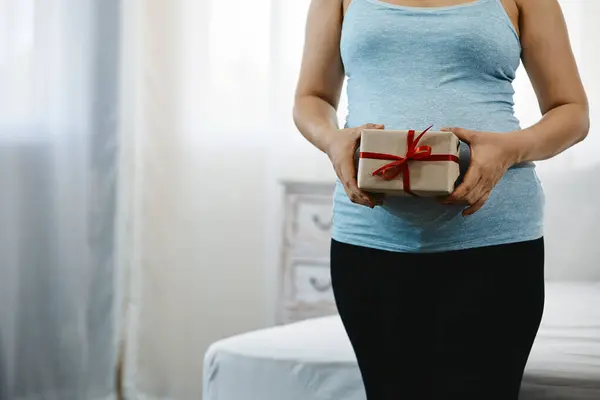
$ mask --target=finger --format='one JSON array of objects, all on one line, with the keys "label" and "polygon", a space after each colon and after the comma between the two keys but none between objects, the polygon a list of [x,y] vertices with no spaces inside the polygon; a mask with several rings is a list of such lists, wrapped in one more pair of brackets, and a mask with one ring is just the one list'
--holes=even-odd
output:
[{"label": "finger", "polygon": [[368,123],[360,127],[363,129],[384,129],[384,125],[382,124],[378,124]]},{"label": "finger", "polygon": [[362,192],[359,189],[358,191],[350,185],[345,187],[346,192],[349,198],[353,203],[368,207],[373,209],[376,205],[380,205],[376,201],[372,200]]},{"label": "finger", "polygon": [[356,144],[357,148],[360,142],[362,131],[365,129],[383,129],[386,127],[382,124],[376,124],[368,123],[351,130],[353,134],[354,140],[356,140]]},{"label": "finger", "polygon": [[359,188],[357,192],[355,188],[352,193],[357,195],[359,199],[358,203],[366,206],[372,208],[383,205],[383,197],[376,194],[363,191]]},{"label": "finger", "polygon": [[366,202],[360,198],[357,194],[347,187],[345,185],[345,190],[348,197],[351,202],[359,205],[369,207],[371,208],[371,205]]},{"label": "finger", "polygon": [[375,203],[364,193],[358,188],[356,177],[356,170],[352,159],[343,163],[340,168],[341,176],[340,178],[342,182],[348,193],[350,200],[356,203],[370,207],[374,207]]},{"label": "finger", "polygon": [[373,124],[369,123],[358,127],[351,130],[350,131],[352,138],[355,142],[355,150],[359,147],[361,138],[362,132],[365,129],[384,129],[384,125],[378,124]]},{"label": "finger", "polygon": [[479,169],[472,164],[468,169],[462,182],[455,190],[446,200],[446,202],[451,203],[462,201],[464,200],[466,195],[478,184],[481,179],[481,175]]},{"label": "finger", "polygon": [[476,203],[488,190],[489,192],[489,186],[486,179],[482,177],[479,181],[471,191],[465,195],[463,199],[468,205],[472,205]]},{"label": "finger", "polygon": [[480,210],[485,204],[489,198],[491,192],[488,191],[483,194],[474,204],[464,210],[463,209],[462,215],[464,216],[468,216],[473,214]]},{"label": "finger", "polygon": [[474,131],[462,128],[455,127],[451,127],[449,128],[441,128],[441,131],[451,132],[455,135],[462,141],[466,143],[470,143],[474,140],[475,133]]}]

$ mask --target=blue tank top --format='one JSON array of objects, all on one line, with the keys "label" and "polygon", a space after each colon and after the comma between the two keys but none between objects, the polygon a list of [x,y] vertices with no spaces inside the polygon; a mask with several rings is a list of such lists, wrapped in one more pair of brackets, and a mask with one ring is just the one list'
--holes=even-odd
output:
[{"label": "blue tank top", "polygon": [[[423,129],[434,123],[434,130],[447,126],[502,133],[520,129],[520,124],[514,114],[513,81],[520,62],[521,47],[517,33],[500,0],[478,0],[460,5],[432,8],[400,6],[377,0],[352,0],[344,18],[340,48],[347,79],[348,113],[345,127],[355,127],[367,123],[384,124],[387,129]],[[340,182],[335,185],[332,238],[341,242],[391,251],[410,252],[439,252],[537,239],[542,236],[544,196],[532,162],[510,168],[494,189],[487,203],[474,215],[464,217],[460,214],[464,207],[443,205],[429,199],[398,197],[387,197],[383,206],[372,209],[350,202]],[[462,178],[470,160],[468,146],[463,144],[460,151]]]}]

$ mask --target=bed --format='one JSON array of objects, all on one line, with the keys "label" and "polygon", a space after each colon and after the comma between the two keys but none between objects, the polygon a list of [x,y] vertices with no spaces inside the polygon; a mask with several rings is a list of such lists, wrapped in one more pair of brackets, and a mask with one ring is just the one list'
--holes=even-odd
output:
[{"label": "bed", "polygon": [[[211,345],[206,353],[204,363],[204,400],[365,400],[365,395],[360,376],[350,344],[338,316],[328,316],[251,332],[222,340]],[[548,283],[546,287],[546,305],[540,330],[526,369],[521,392],[520,400],[600,400],[600,283]]]}]

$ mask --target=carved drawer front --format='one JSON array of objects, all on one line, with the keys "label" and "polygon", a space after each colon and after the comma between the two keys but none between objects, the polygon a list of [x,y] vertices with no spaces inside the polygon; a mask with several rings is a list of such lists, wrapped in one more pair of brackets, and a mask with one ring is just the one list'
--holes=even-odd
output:
[{"label": "carved drawer front", "polygon": [[[294,216],[289,235],[294,254],[301,256],[307,256],[316,251],[319,252],[319,256],[327,256],[330,243],[330,237],[332,218],[332,201],[330,196],[305,196],[295,196],[292,201]],[[326,253],[322,254],[324,250]]]},{"label": "carved drawer front", "polygon": [[303,304],[333,303],[333,293],[331,285],[331,281],[329,265],[328,261],[298,261],[293,263],[291,274],[291,292],[292,302]]}]

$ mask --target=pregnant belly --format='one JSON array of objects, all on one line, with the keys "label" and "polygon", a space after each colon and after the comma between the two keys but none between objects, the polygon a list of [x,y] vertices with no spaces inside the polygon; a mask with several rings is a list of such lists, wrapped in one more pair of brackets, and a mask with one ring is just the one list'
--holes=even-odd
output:
[{"label": "pregnant belly", "polygon": [[[379,210],[387,215],[386,222],[398,225],[398,229],[413,229],[420,232],[435,230],[455,229],[468,228],[483,223],[489,224],[496,220],[510,221],[516,224],[525,219],[541,220],[544,201],[544,195],[534,167],[524,166],[508,170],[494,189],[489,199],[482,209],[473,215],[466,218],[461,215],[462,210],[466,207],[461,205],[444,205],[433,199],[408,197],[401,197],[387,196]],[[343,220],[362,226],[369,225],[370,215],[371,210],[362,206],[352,204],[343,191],[342,184],[338,182],[336,201],[339,214],[338,221]],[[364,217],[365,221],[357,221]]]},{"label": "pregnant belly", "polygon": [[[534,167],[526,166],[508,170],[493,190],[487,202],[479,212],[470,217],[471,221],[483,218],[492,219],[501,218],[505,219],[518,218],[525,213],[531,216],[541,214],[543,208],[544,198],[542,189]],[[394,197],[388,197],[384,203],[383,210],[407,223],[424,228],[429,227],[442,228],[458,218],[463,219],[461,212],[467,206],[441,204],[433,199],[425,199]]]}]

